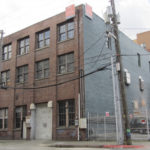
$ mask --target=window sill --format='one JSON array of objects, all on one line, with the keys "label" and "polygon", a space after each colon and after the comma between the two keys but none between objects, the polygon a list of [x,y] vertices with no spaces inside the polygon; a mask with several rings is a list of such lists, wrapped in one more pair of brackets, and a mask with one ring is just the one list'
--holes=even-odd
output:
[{"label": "window sill", "polygon": [[71,74],[75,73],[75,71],[71,72],[70,72],[59,74],[57,74],[57,76],[61,76]]},{"label": "window sill", "polygon": [[16,56],[18,57],[24,56],[30,53],[28,52],[29,53],[26,53],[22,54]]},{"label": "window sill", "polygon": [[75,126],[71,126],[67,127],[63,126],[64,127],[59,127],[55,128],[59,130],[60,129],[66,130],[75,129],[76,127]]},{"label": "window sill", "polygon": [[21,131],[21,128],[14,128],[16,129],[12,129],[15,131]]},{"label": "window sill", "polygon": [[47,48],[50,48],[50,46],[46,46],[44,47],[35,49],[35,51],[40,51]]},{"label": "window sill", "polygon": [[16,85],[20,85],[27,84],[29,82],[17,82]]},{"label": "window sill", "polygon": [[35,81],[46,80],[44,79],[49,79],[49,77],[47,77],[45,78],[35,79]]},{"label": "window sill", "polygon": [[74,36],[73,38],[62,41],[58,41],[57,43],[59,44],[65,42],[72,40],[74,40]]},{"label": "window sill", "polygon": [[0,129],[0,132],[7,132],[9,130],[7,129]]},{"label": "window sill", "polygon": [[11,59],[3,60],[2,61],[2,62],[6,62],[12,59],[10,58]]}]

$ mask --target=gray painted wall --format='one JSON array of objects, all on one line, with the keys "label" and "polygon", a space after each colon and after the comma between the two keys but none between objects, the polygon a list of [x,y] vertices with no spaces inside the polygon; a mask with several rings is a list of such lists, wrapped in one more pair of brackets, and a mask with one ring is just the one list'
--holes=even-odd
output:
[{"label": "gray painted wall", "polygon": [[[112,50],[108,49],[104,44],[106,38],[104,33],[106,30],[106,26],[104,22],[100,17],[93,13],[93,19],[91,20],[85,16],[83,16],[84,34],[84,56],[85,74],[92,71],[106,63],[110,62],[110,59],[111,53],[115,54],[114,43],[112,40]],[[111,70],[106,70],[104,71],[98,72],[86,77],[85,80],[85,104],[86,112],[97,112],[103,114],[108,111],[110,115],[114,114],[113,91]],[[125,84],[126,90],[127,101],[129,113],[133,111],[133,100],[137,100],[140,105],[142,98],[149,103],[150,97],[149,90],[150,92],[150,81],[149,79],[150,75],[149,66],[150,56],[141,56],[141,62],[142,64],[140,68],[138,65],[138,56],[123,56],[122,58],[123,64],[123,68],[126,68],[131,75],[131,84],[127,86]],[[139,53],[142,54],[150,54],[136,44],[125,35],[122,33],[120,33],[120,42],[121,50],[122,54],[127,54],[131,55]],[[144,91],[139,91],[139,75],[144,79]],[[93,57],[97,55],[101,55],[98,57]]]},{"label": "gray painted wall", "polygon": [[[106,26],[102,19],[96,15],[94,13],[93,19],[91,20],[85,16],[84,17],[84,22],[83,20],[84,28],[84,58],[85,74],[90,72],[102,66],[107,63],[110,63],[110,60],[111,50],[106,48],[105,37]],[[114,112],[113,97],[112,79],[110,70],[106,70],[104,71],[97,72],[85,78],[85,95],[86,115],[88,111],[89,112],[105,114],[105,112],[110,112],[111,115]],[[93,57],[95,56],[100,56],[98,57]],[[89,58],[91,59],[86,59]]]},{"label": "gray painted wall", "polygon": [[[139,111],[142,111],[141,101],[144,100],[147,102],[147,107],[149,107],[150,95],[150,74],[149,65],[150,57],[150,53],[145,50],[135,43],[122,33],[120,33],[120,42],[121,50],[122,54],[134,55],[136,56],[123,56],[122,59],[123,64],[123,68],[126,68],[131,75],[131,84],[127,86],[126,87],[126,95],[128,103],[128,108],[129,112],[132,112],[134,108],[133,103],[135,100],[138,101],[139,105]],[[144,82],[144,91],[141,91],[139,87],[139,76],[141,76],[143,78]],[[141,61],[141,67],[138,66],[138,60],[137,53],[141,54]],[[143,54],[147,54],[144,56],[142,56]]]}]

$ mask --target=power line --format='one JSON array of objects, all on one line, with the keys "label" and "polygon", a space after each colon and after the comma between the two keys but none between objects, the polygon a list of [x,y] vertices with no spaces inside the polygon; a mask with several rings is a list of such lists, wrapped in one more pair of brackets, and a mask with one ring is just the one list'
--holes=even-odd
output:
[{"label": "power line", "polygon": [[[94,63],[94,64],[101,61],[105,60],[110,59],[110,56],[103,58],[97,60],[97,59],[93,61],[86,62],[84,65],[84,66],[90,64]],[[129,56],[136,56],[137,58],[137,54],[123,54],[119,55],[114,55],[111,57],[122,56],[126,56],[124,57]],[[61,77],[61,79],[63,79],[64,80],[65,79],[69,79],[73,77],[66,77],[67,74],[63,74],[64,77]],[[94,55],[96,56],[89,57],[86,59],[93,59],[99,57],[99,55]],[[150,54],[139,54],[142,56],[149,56]],[[57,80],[47,80],[50,82],[54,82]],[[102,56],[104,56],[110,53],[107,53]],[[87,69],[83,70],[85,71],[89,69],[88,67]],[[30,87],[32,84],[31,85],[28,84]],[[52,73],[51,71],[50,74]],[[3,88],[5,88],[4,86]]]},{"label": "power line", "polygon": [[[103,32],[96,41],[93,42],[88,48],[84,49],[83,53],[82,54],[81,53],[79,57],[77,56],[75,57],[74,55],[74,60],[76,60],[72,62],[75,64],[75,62],[76,62],[80,59],[81,59],[82,56],[86,53],[94,46],[96,46],[94,45],[98,43],[98,41],[100,41],[104,36],[105,32]],[[93,58],[91,57],[87,57],[89,58],[84,58],[84,60],[87,59]],[[77,66],[73,66],[76,68],[78,68],[78,64]],[[62,55],[59,55],[56,57],[60,56]],[[33,53],[36,53],[36,49],[35,52]],[[40,54],[43,55],[45,54]],[[94,57],[96,57],[95,55]],[[51,73],[53,73],[52,71]],[[17,57],[17,56],[16,55],[16,57]],[[35,63],[36,63],[36,62],[35,61]],[[71,64],[71,63],[70,62],[70,64]],[[4,69],[4,71],[5,71],[5,70]]]},{"label": "power line", "polygon": [[91,67],[92,68],[96,65],[99,60],[99,59],[101,56],[103,50],[106,43],[106,39],[103,44],[99,54],[96,61],[95,62]]},{"label": "power line", "polygon": [[108,63],[104,65],[105,66],[100,67],[93,71],[83,75],[79,77],[76,77],[72,79],[65,81],[55,84],[51,84],[43,86],[37,87],[26,87],[28,88],[24,87],[10,87],[8,86],[7,88],[7,86],[3,88],[6,89],[10,88],[13,89],[22,89],[26,90],[39,89],[51,87],[58,86],[66,83],[71,82],[76,80],[90,75],[97,72],[107,69],[107,67],[111,65],[111,63]]},{"label": "power line", "polygon": [[[65,80],[65,79],[72,79],[72,77],[68,77],[67,75],[69,74],[62,74],[61,79]],[[92,64],[92,63],[95,63],[97,60],[94,60],[94,61],[87,62],[84,64],[84,67],[85,65]],[[107,60],[107,59],[110,59],[110,56],[109,57],[102,58],[98,60],[99,63],[100,61]],[[48,79],[48,82],[55,82],[56,81],[56,79],[53,79],[54,80],[47,78]],[[26,83],[28,86],[32,86],[33,84],[28,84],[28,82],[26,82]],[[91,57],[93,59],[93,58],[97,58],[97,56],[93,56],[93,57]],[[6,88],[7,89],[7,87],[3,87],[4,90]],[[50,72],[51,75],[53,72]],[[74,67],[77,68],[77,67]],[[86,69],[84,70],[85,71]],[[104,55],[105,56],[105,55]],[[89,57],[90,58],[90,57]],[[101,64],[102,65],[102,64]],[[89,69],[89,68],[88,69]],[[58,75],[58,74],[57,74]],[[74,77],[75,77],[75,76]],[[20,83],[21,84],[21,83]]]},{"label": "power line", "polygon": [[[94,63],[94,64],[100,61],[106,60],[111,58],[110,57],[109,55],[108,57],[102,58],[97,60],[97,59],[93,61],[91,61],[84,63],[84,66],[90,64]],[[137,54],[122,54],[119,56],[136,56],[137,58]],[[97,58],[100,56],[98,55],[94,55],[96,56],[89,57],[86,59],[92,59]],[[61,79],[64,79],[68,78],[67,79],[71,77],[66,77],[65,75],[66,75],[68,74],[64,74],[63,73],[64,77],[61,77]],[[139,54],[142,56],[149,56],[150,54]],[[55,80],[49,80],[49,82],[55,82]],[[120,55],[114,55],[111,57],[115,57]],[[107,53],[102,56],[104,56],[110,53]],[[85,71],[89,69],[88,67],[87,69],[83,70]],[[53,72],[50,72],[51,75]],[[28,85],[30,86],[29,83]]]},{"label": "power line", "polygon": [[128,28],[120,27],[120,29],[131,30],[150,30],[150,28],[140,28],[130,27]]},{"label": "power line", "polygon": [[[120,56],[139,56],[136,54],[120,54]],[[140,54],[140,56],[150,56],[150,54]],[[117,56],[119,56],[118,54]]]}]

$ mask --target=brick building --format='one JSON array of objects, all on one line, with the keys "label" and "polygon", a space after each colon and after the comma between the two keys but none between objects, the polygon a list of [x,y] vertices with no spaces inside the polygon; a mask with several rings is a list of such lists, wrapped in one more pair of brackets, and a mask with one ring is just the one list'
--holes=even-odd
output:
[{"label": "brick building", "polygon": [[[77,80],[61,85],[34,89],[34,87],[42,87],[46,85],[56,85],[61,82],[79,76],[79,67],[82,63],[82,59],[78,60],[79,55],[82,53],[83,49],[82,40],[83,42],[83,37],[81,33],[83,29],[81,17],[83,13],[82,6],[76,7],[75,17],[67,20],[65,16],[65,12],[33,25],[4,38],[2,55],[1,70],[2,82],[3,86],[9,86],[6,90],[0,89],[0,107],[2,108],[0,111],[1,115],[0,126],[0,138],[15,139],[26,138],[30,136],[33,140],[34,138],[39,139],[44,138],[51,139],[57,139],[66,137],[66,139],[76,139],[77,128],[75,126],[75,117],[77,117],[77,102],[79,90],[79,81]],[[31,121],[31,129],[25,125],[25,120]],[[32,89],[24,89],[29,87]],[[61,130],[65,128],[65,132]]]},{"label": "brick building", "polygon": [[137,39],[134,40],[134,42],[140,45],[147,50],[150,51],[150,41],[149,43],[150,35],[150,31],[145,31],[147,32],[138,33],[137,35]]},{"label": "brick building", "polygon": [[[81,5],[77,7],[72,6],[70,12],[70,6],[66,9],[67,11],[33,25],[6,37],[4,37],[2,55],[2,59],[0,65],[2,87],[0,90],[0,139],[41,139],[64,140],[68,140],[87,139],[86,120],[88,113],[99,113],[105,115],[106,112],[113,116],[115,111],[112,78],[111,65],[104,71],[94,71],[97,69],[106,65],[110,64],[110,57],[116,55],[114,40],[110,39],[111,48],[105,46],[107,41],[106,36],[106,32],[110,27],[98,16],[94,12],[92,15],[91,8],[87,5]],[[132,103],[136,102],[142,107],[141,103],[144,102],[150,107],[150,96],[149,92],[150,82],[149,77],[150,59],[148,55],[145,55],[143,60],[142,54],[146,54],[148,53],[123,34],[120,31],[119,36],[121,50],[121,54],[128,54],[122,56],[123,65],[123,69],[131,75],[131,84],[125,84],[125,93],[127,98],[127,102],[129,110],[129,114],[133,114],[135,109]],[[82,123],[79,125],[79,117]],[[140,84],[144,82],[144,87]],[[128,56],[133,56],[132,59]],[[114,68],[117,75],[117,70]]]}]

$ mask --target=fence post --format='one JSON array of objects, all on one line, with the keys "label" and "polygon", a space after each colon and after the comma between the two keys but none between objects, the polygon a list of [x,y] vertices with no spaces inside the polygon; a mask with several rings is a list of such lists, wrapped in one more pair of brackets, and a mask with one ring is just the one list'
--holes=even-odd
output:
[{"label": "fence post", "polygon": [[149,141],[150,139],[149,133],[150,135],[149,130],[149,122],[148,115],[147,106],[145,106],[146,111],[145,109],[146,113],[146,117],[147,129],[147,135]]},{"label": "fence post", "polygon": [[104,115],[104,130],[105,140],[106,142],[106,135],[107,137],[106,132],[106,119]]},{"label": "fence post", "polygon": [[89,117],[90,119],[89,113],[88,111],[88,139],[89,141],[89,135],[90,137],[89,133],[90,135],[89,129],[90,131],[90,126],[89,125],[90,125],[89,121],[90,123]]},{"label": "fence post", "polygon": [[97,114],[97,126],[96,133],[96,137],[98,137],[98,112]]}]

